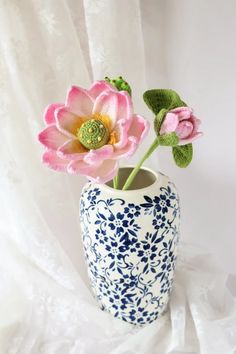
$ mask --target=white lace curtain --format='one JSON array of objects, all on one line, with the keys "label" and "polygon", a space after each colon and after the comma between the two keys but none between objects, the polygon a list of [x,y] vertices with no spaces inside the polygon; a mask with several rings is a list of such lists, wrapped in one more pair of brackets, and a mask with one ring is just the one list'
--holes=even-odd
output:
[{"label": "white lace curtain", "polygon": [[[135,329],[98,310],[87,286],[87,278],[82,252],[78,220],[78,201],[81,187],[85,179],[53,173],[42,166],[40,161],[42,150],[36,138],[43,125],[42,114],[45,106],[52,102],[63,102],[67,88],[73,84],[87,87],[93,79],[100,79],[106,75],[115,76],[122,74],[132,84],[136,110],[141,113],[147,112],[139,98],[146,87],[147,63],[154,65],[155,59],[159,64],[160,75],[163,64],[161,50],[161,35],[159,44],[160,54],[151,52],[152,45],[147,40],[153,28],[148,28],[147,17],[156,1],[120,0],[0,0],[0,117],[1,127],[0,152],[1,182],[0,193],[1,206],[0,261],[0,353],[5,354],[134,354],[196,353],[211,354],[231,354],[236,346],[235,301],[225,288],[226,276],[215,268],[214,263],[194,250],[183,251],[169,312],[156,323],[142,329]],[[157,13],[158,26],[162,20]]]},{"label": "white lace curtain", "polygon": [[[63,102],[68,88],[73,84],[88,87],[94,78],[101,79],[106,75],[117,76],[121,74],[129,78],[137,98],[145,88],[145,80],[144,57],[139,2],[98,1],[28,1],[19,1],[2,2],[0,23],[1,29],[1,115],[3,122],[1,136],[2,159],[4,176],[10,190],[15,197],[14,188],[19,193],[20,188],[25,189],[19,203],[25,202],[27,193],[34,206],[29,207],[29,200],[26,204],[33,216],[38,212],[51,232],[55,235],[73,252],[72,257],[77,263],[79,244],[79,233],[77,217],[80,189],[84,182],[82,178],[58,175],[42,167],[40,160],[42,149],[37,140],[37,134],[43,126],[42,114],[46,105],[51,102]],[[24,221],[25,228],[35,226],[30,217]],[[3,187],[4,197],[9,198]],[[39,220],[38,231],[42,227]],[[136,102],[140,107],[140,103],[136,98]],[[15,208],[9,212],[16,212]],[[64,217],[59,217],[62,212]],[[100,25],[105,22],[105,26]]]}]

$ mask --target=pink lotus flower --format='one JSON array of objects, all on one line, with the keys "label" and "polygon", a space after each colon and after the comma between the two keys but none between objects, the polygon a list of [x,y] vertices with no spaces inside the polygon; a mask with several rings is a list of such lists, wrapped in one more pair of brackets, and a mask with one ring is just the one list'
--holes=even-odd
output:
[{"label": "pink lotus flower", "polygon": [[201,122],[200,120],[196,118],[193,114],[193,110],[188,107],[178,107],[168,112],[161,126],[160,135],[167,134],[172,132],[176,133],[179,139],[179,145],[184,145],[190,143],[198,137],[202,136],[203,132],[198,132],[198,128]]},{"label": "pink lotus flower", "polygon": [[68,92],[65,104],[53,104],[49,105],[45,112],[44,119],[47,126],[39,135],[39,140],[47,149],[43,156],[43,162],[49,167],[55,170],[67,172],[71,174],[81,174],[98,183],[104,183],[110,180],[116,175],[118,168],[118,160],[124,157],[128,158],[134,153],[148,131],[149,125],[147,121],[142,117],[133,113],[133,108],[130,95],[125,91],[118,91],[115,87],[104,81],[98,81],[93,84],[89,90],[74,86]]}]

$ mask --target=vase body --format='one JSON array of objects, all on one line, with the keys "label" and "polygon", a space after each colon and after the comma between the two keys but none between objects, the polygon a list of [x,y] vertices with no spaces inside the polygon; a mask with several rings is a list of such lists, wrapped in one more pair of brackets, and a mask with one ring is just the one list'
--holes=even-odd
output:
[{"label": "vase body", "polygon": [[80,201],[80,216],[83,244],[92,290],[101,308],[111,313],[116,317],[133,324],[143,325],[150,323],[161,315],[167,306],[172,285],[176,263],[180,216],[178,195],[175,187],[168,177],[160,173],[156,174],[152,170],[144,169],[142,170],[154,176],[153,183],[146,187],[134,190],[123,191],[114,189],[108,186],[88,182],[83,189]]}]

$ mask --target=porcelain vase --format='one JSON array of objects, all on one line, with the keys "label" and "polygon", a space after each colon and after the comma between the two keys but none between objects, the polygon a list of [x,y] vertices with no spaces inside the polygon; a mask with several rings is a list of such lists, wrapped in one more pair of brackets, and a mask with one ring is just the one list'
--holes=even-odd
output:
[{"label": "porcelain vase", "polygon": [[[129,190],[125,191],[112,188],[111,184],[105,185],[96,184],[89,182],[83,188],[80,201],[80,217],[84,250],[87,264],[91,287],[101,309],[108,311],[114,316],[135,325],[144,325],[150,323],[159,317],[166,310],[172,286],[176,264],[180,217],[179,198],[176,188],[169,178],[161,173],[156,173],[150,169],[142,168]],[[132,167],[121,168],[119,173],[121,186],[130,172]]]}]

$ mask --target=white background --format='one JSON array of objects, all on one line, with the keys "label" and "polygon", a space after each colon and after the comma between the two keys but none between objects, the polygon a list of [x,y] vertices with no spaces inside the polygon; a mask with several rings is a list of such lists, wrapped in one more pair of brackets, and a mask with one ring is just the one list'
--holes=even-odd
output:
[{"label": "white background", "polygon": [[[236,273],[235,251],[236,247],[236,148],[235,144],[236,120],[235,104],[236,100],[236,2],[232,0],[227,1],[215,0],[203,0],[193,1],[185,0],[175,1],[171,0],[163,1],[142,1],[142,8],[147,16],[144,21],[146,52],[146,60],[148,68],[148,83],[152,88],[156,85],[173,88],[178,92],[189,105],[195,109],[195,113],[202,121],[202,129],[205,135],[194,144],[194,157],[193,162],[189,168],[182,170],[175,167],[171,160],[170,151],[160,151],[160,169],[173,178],[179,189],[182,205],[182,238],[187,241],[200,244],[216,254],[219,261],[229,273]],[[149,56],[154,46],[156,56]]]}]

